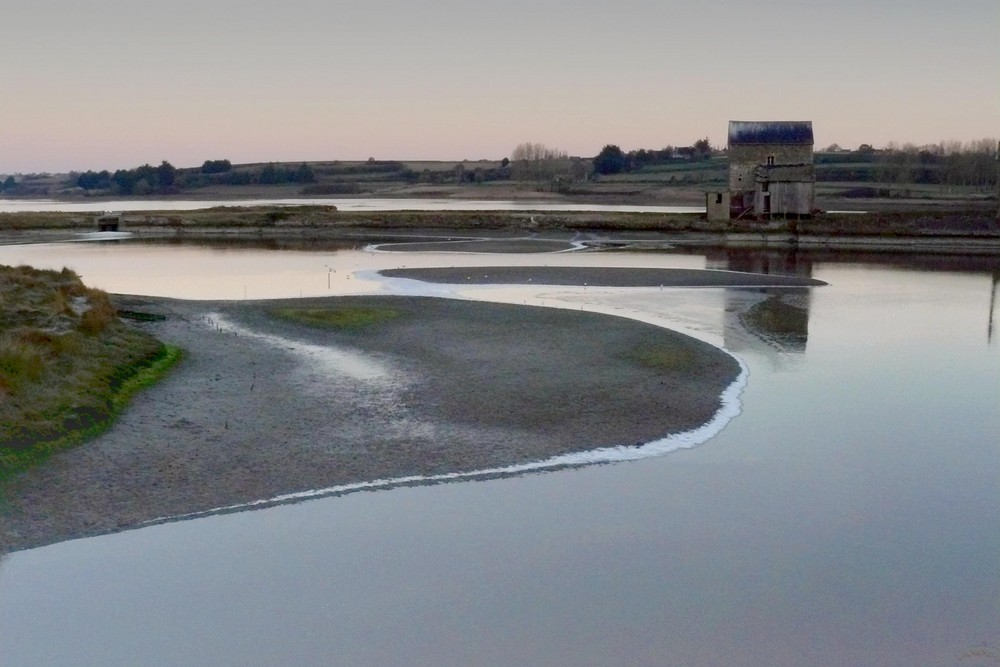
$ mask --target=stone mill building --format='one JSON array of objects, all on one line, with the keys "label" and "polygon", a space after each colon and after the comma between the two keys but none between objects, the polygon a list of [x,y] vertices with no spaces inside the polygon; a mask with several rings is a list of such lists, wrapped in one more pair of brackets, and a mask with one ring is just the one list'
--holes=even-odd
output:
[{"label": "stone mill building", "polygon": [[706,194],[706,207],[710,220],[741,219],[801,218],[810,216],[814,209],[815,172],[813,157],[814,140],[811,121],[730,121],[728,137],[729,187],[727,192]]}]

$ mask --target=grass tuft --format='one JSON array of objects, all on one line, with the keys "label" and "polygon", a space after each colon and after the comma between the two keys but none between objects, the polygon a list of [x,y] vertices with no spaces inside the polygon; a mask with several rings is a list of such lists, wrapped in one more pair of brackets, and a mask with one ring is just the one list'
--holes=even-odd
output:
[{"label": "grass tuft", "polygon": [[46,347],[33,340],[35,332],[30,330],[26,331],[5,331],[0,336],[0,385],[6,389],[8,394],[12,394],[27,382],[35,381],[40,378],[46,367]]},{"label": "grass tuft", "polygon": [[275,309],[270,311],[271,315],[278,318],[318,328],[332,329],[347,332],[356,332],[399,317],[402,313],[394,309],[386,308],[343,306],[337,306],[328,308],[291,308]]},{"label": "grass tuft", "polygon": [[0,267],[0,478],[42,460],[56,450],[75,445],[107,428],[133,394],[165,373],[181,357],[180,349],[164,345],[144,332],[131,329],[119,320],[107,294],[84,286],[73,271],[41,271],[28,267]]}]

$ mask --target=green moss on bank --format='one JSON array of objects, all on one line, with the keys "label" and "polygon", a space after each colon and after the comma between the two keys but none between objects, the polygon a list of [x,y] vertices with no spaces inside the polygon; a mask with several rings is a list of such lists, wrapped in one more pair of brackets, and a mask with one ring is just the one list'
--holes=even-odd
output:
[{"label": "green moss on bank", "polygon": [[277,318],[287,320],[314,327],[338,330],[344,332],[356,332],[399,317],[402,313],[394,309],[386,308],[344,306],[325,308],[291,308],[275,309],[269,312]]},{"label": "green moss on bank", "polygon": [[154,382],[181,357],[180,349],[162,344],[150,335],[126,326],[118,317],[106,293],[85,287],[73,271],[42,271],[27,267],[0,267],[0,478],[43,460],[54,451],[80,443],[107,428],[138,390]]}]

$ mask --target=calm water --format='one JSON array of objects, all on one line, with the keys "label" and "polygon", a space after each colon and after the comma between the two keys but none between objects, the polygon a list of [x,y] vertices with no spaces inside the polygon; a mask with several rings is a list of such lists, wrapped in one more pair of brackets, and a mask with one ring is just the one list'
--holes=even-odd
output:
[{"label": "calm water", "polygon": [[794,297],[809,315],[789,332],[743,326],[737,313],[769,305],[771,295],[757,290],[673,289],[462,288],[461,295],[602,310],[659,321],[733,350],[750,368],[742,414],[701,447],[653,459],[497,480],[384,490],[164,525],[10,554],[0,561],[0,665],[350,664],[417,665],[990,665],[962,653],[1000,641],[1000,331],[989,335],[990,303],[1000,265],[990,261],[893,262],[870,258],[742,253],[507,256],[374,254],[359,251],[299,252],[118,245],[66,244],[0,248],[0,263],[76,268],[87,282],[115,291],[227,297],[346,293],[388,289],[352,272],[395,265],[546,263],[753,268],[807,273],[831,284]]},{"label": "calm water", "polygon": [[0,212],[55,211],[73,212],[195,210],[224,206],[235,207],[260,206],[332,205],[343,211],[385,211],[408,210],[430,211],[443,210],[488,211],[521,210],[550,211],[591,211],[677,213],[704,213],[704,206],[650,206],[578,204],[544,201],[466,200],[416,198],[412,199],[374,198],[292,198],[290,199],[142,200],[59,201],[42,199],[32,200],[0,199]]}]

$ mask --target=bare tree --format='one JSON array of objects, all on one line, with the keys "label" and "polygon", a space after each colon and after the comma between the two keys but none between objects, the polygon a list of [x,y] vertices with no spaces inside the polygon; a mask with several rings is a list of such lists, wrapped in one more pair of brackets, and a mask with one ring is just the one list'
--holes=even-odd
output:
[{"label": "bare tree", "polygon": [[538,143],[527,142],[517,145],[510,156],[511,173],[513,178],[520,181],[547,180],[567,171],[569,166],[567,153]]},{"label": "bare tree", "polygon": [[914,184],[939,185],[949,189],[958,186],[978,188],[996,187],[997,181],[997,170],[995,162],[996,139],[987,138],[964,143],[954,140],[943,141],[936,144],[921,146],[908,143],[901,146],[891,141],[878,155],[875,167],[876,181],[891,188],[895,187],[905,192]]}]

